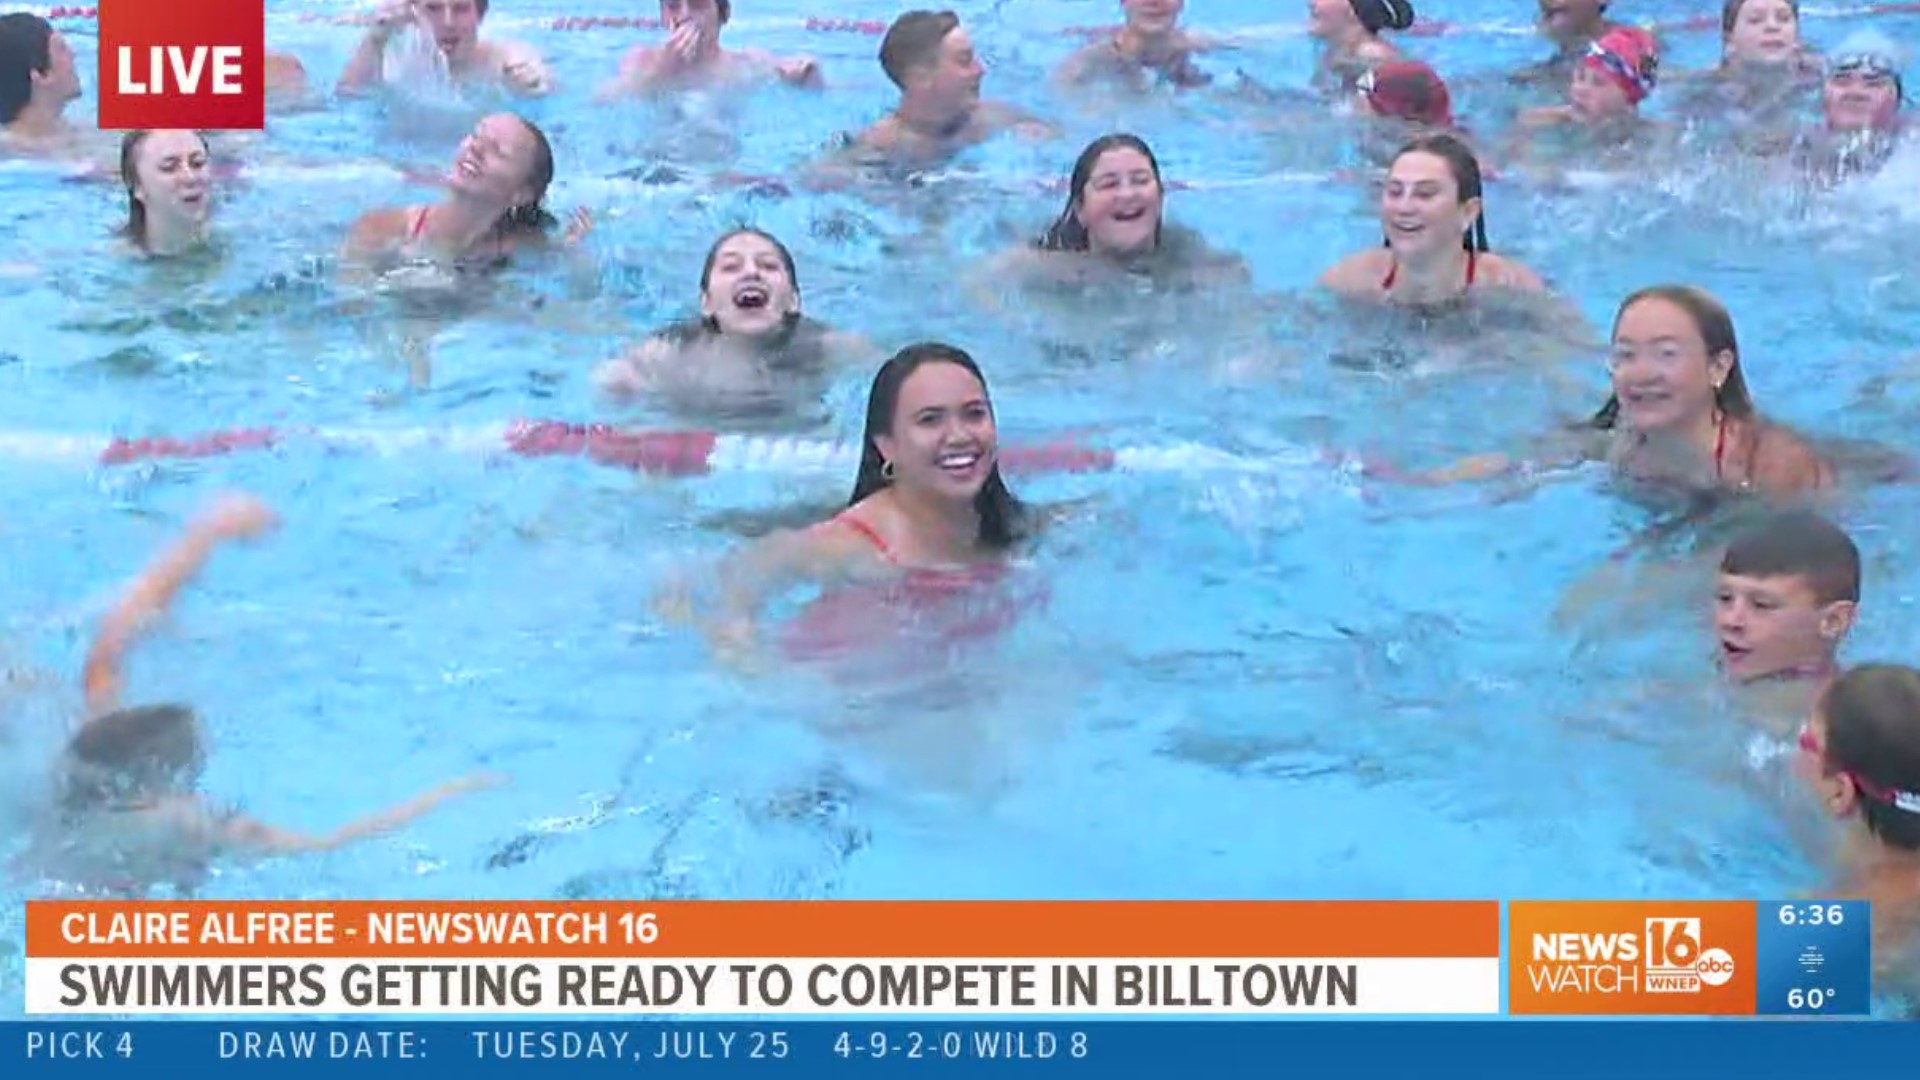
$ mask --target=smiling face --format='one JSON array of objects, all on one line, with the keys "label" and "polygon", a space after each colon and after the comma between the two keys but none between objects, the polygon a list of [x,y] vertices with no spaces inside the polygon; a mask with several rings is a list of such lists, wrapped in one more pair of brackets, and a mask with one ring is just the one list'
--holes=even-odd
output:
[{"label": "smiling face", "polygon": [[1823,89],[1823,104],[1829,127],[1837,131],[1859,131],[1888,126],[1898,112],[1901,98],[1897,81],[1889,71],[1861,66],[1833,71],[1826,80]]},{"label": "smiling face", "polygon": [[532,200],[529,182],[538,148],[536,137],[518,118],[507,113],[485,117],[462,142],[449,177],[450,187],[461,194],[510,207]]},{"label": "smiling face", "polygon": [[997,429],[984,384],[966,368],[950,362],[932,361],[921,364],[902,383],[888,433],[876,436],[873,442],[892,469],[895,486],[957,502],[970,502],[986,484],[997,459]]},{"label": "smiling face", "polygon": [[198,134],[187,130],[156,130],[141,140],[134,155],[130,195],[142,205],[151,228],[198,227],[207,221],[211,213],[210,166],[208,149]]},{"label": "smiling face", "polygon": [[1109,149],[1098,155],[1073,210],[1088,237],[1088,250],[1113,255],[1127,255],[1152,250],[1158,238],[1164,194],[1151,161],[1137,149],[1123,146]]},{"label": "smiling face", "polygon": [[1613,393],[1618,397],[1621,422],[1640,432],[1682,429],[1712,414],[1718,389],[1730,375],[1736,357],[1729,350],[1710,355],[1700,328],[1688,310],[1663,297],[1646,297],[1632,304],[1621,315],[1615,330],[1611,360]]},{"label": "smiling face", "polygon": [[1728,61],[1757,66],[1772,66],[1786,63],[1797,57],[1800,46],[1798,15],[1789,0],[1745,0],[1738,12],[1734,25],[1725,35],[1724,50]]},{"label": "smiling face", "polygon": [[1719,576],[1714,609],[1714,627],[1724,668],[1733,678],[1744,681],[1815,668],[1831,659],[1837,639],[1846,629],[1852,605],[1844,602],[1823,605],[1809,580],[1796,575],[1749,576],[1722,572]]},{"label": "smiling face", "polygon": [[790,316],[800,313],[800,297],[780,249],[766,237],[751,233],[740,233],[724,240],[714,254],[701,297],[701,311],[727,335],[760,336],[772,333],[783,327]]},{"label": "smiling face", "polygon": [[1475,198],[1461,202],[1459,187],[1448,160],[1438,155],[1424,151],[1409,151],[1394,160],[1381,195],[1381,223],[1388,242],[1397,257],[1415,257],[1447,248],[1460,248],[1464,234],[1481,212],[1481,199]]}]

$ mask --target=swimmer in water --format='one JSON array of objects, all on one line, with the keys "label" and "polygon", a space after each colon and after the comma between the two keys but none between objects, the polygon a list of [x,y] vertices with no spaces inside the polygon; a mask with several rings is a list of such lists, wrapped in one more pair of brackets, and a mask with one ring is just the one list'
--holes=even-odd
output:
[{"label": "swimmer in water", "polygon": [[1874,992],[1920,1000],[1920,671],[1908,666],[1876,663],[1854,666],[1826,687],[1799,736],[1801,771],[1823,811],[1849,827],[1832,858],[1837,880],[1821,894],[1870,901],[1873,930]]},{"label": "swimmer in water", "polygon": [[815,181],[830,186],[870,166],[910,171],[943,166],[959,153],[1011,129],[1032,138],[1050,138],[1058,133],[1052,126],[1009,104],[982,100],[981,87],[985,72],[970,36],[953,11],[912,10],[896,17],[883,39],[878,58],[884,72],[901,93],[896,110],[857,136],[848,148],[815,168]]},{"label": "swimmer in water", "polygon": [[636,45],[623,60],[618,75],[599,91],[601,101],[631,94],[696,87],[733,86],[775,80],[794,87],[819,88],[823,82],[819,63],[811,56],[780,57],[760,49],[725,49],[721,43],[722,28],[731,20],[732,0],[660,0],[660,22],[670,35],[664,45]]},{"label": "swimmer in water", "polygon": [[1779,129],[1798,122],[1798,115],[1811,98],[1822,74],[1821,60],[1801,41],[1798,0],[1726,0],[1721,14],[1722,56],[1717,67],[1684,77],[1673,89],[1682,97],[1677,109],[1708,123],[1722,122],[1735,144],[1763,154],[1783,142]]},{"label": "swimmer in water", "polygon": [[871,344],[804,314],[795,264],[789,249],[769,233],[746,227],[723,235],[710,247],[700,276],[700,317],[668,327],[626,354],[601,365],[594,377],[601,390],[617,400],[658,394],[684,412],[720,414],[730,418],[790,415],[803,401],[818,401],[835,371],[850,362],[872,356]]},{"label": "swimmer in water", "polygon": [[[771,600],[809,582],[835,588],[884,587],[902,590],[896,599],[913,608],[915,600],[937,607],[993,582],[1010,551],[1030,533],[1031,517],[1000,477],[995,414],[979,367],[965,351],[935,342],[905,347],[878,370],[869,397],[859,466],[848,507],[829,520],[802,530],[779,532],[754,544],[722,566],[718,616],[700,622],[720,654],[733,659],[752,657],[760,647],[759,613]],[[968,609],[950,631],[971,634],[981,613]],[[804,648],[825,647],[817,641],[795,643]]]},{"label": "swimmer in water", "polygon": [[1605,144],[1624,144],[1641,135],[1648,122],[1641,116],[1640,106],[1655,89],[1659,64],[1656,39],[1648,32],[1635,27],[1622,27],[1607,32],[1591,44],[1569,78],[1566,104],[1531,109],[1521,114],[1519,120],[1522,142],[1529,131],[1559,126],[1579,128]]},{"label": "swimmer in water", "polygon": [[177,704],[122,706],[126,653],[224,543],[258,538],[279,524],[273,510],[249,496],[228,496],[216,502],[134,584],[104,619],[86,659],[84,677],[86,720],[69,739],[59,767],[55,803],[26,858],[32,871],[92,888],[135,894],[160,884],[192,889],[221,857],[278,855],[329,850],[403,826],[453,796],[498,784],[500,777],[476,774],[323,836],[291,832],[213,804],[196,789],[207,757],[207,738],[193,709]]},{"label": "swimmer in water", "polygon": [[[1544,468],[1565,469],[1591,460],[1605,460],[1622,478],[1690,493],[1749,492],[1775,499],[1789,499],[1832,487],[1836,480],[1830,464],[1798,433],[1761,415],[1754,404],[1743,373],[1733,321],[1726,308],[1712,295],[1691,286],[1661,285],[1639,290],[1621,304],[1614,323],[1610,366],[1613,392],[1606,404],[1572,436],[1576,447],[1556,449],[1557,462]],[[1444,483],[1531,472],[1542,466],[1500,454],[1472,458],[1443,470],[1414,477],[1417,481]]]},{"label": "swimmer in water", "polygon": [[65,108],[83,92],[72,51],[64,36],[37,14],[18,12],[0,16],[0,132],[0,150],[20,155],[40,155],[71,149],[78,132],[64,117]]},{"label": "swimmer in water", "polygon": [[[384,267],[414,259],[458,268],[495,267],[522,249],[550,249],[559,223],[543,204],[554,175],[554,155],[545,134],[530,121],[509,112],[484,117],[462,143],[446,181],[447,195],[438,205],[380,209],[364,215],[352,228],[347,243],[348,261]],[[591,227],[591,219],[579,212],[566,235],[565,243],[577,242]]]},{"label": "swimmer in water", "polygon": [[1845,532],[1823,516],[1803,509],[1775,513],[1735,535],[1720,561],[1713,605],[1713,622],[1721,671],[1744,688],[1789,692],[1788,707],[1768,709],[1769,714],[1805,716],[1815,694],[1835,675],[1839,650],[1856,622],[1861,593],[1862,570],[1859,549]]},{"label": "swimmer in water", "polygon": [[1120,0],[1125,22],[1115,33],[1076,50],[1058,69],[1055,79],[1063,86],[1077,88],[1093,84],[1115,84],[1136,92],[1146,92],[1155,81],[1177,89],[1193,89],[1211,84],[1211,77],[1195,65],[1193,57],[1221,46],[1219,42],[1190,33],[1178,25],[1186,0]]},{"label": "swimmer in water", "polygon": [[141,253],[149,257],[171,257],[207,246],[213,199],[213,178],[208,143],[199,132],[179,128],[131,131],[123,138],[120,162],[120,178],[128,193],[128,216],[123,235]]},{"label": "swimmer in water", "polygon": [[490,7],[490,0],[387,0],[348,62],[336,89],[343,95],[363,92],[386,82],[385,53],[394,35],[412,25],[431,38],[444,58],[449,76],[457,83],[501,86],[521,96],[536,97],[548,94],[554,85],[545,61],[536,50],[523,42],[480,38],[480,29]]},{"label": "swimmer in water", "polygon": [[1313,83],[1316,88],[1343,96],[1352,93],[1361,74],[1400,56],[1398,49],[1379,35],[1384,31],[1406,30],[1413,25],[1416,16],[1411,0],[1309,0],[1309,34],[1322,42]]},{"label": "swimmer in water", "polygon": [[1538,0],[1539,30],[1555,47],[1555,54],[1546,61],[1517,73],[1511,78],[1514,83],[1563,88],[1586,56],[1592,43],[1622,25],[1606,18],[1607,0]]},{"label": "swimmer in water", "polygon": [[1241,257],[1213,249],[1195,231],[1165,221],[1166,192],[1158,163],[1149,146],[1137,136],[1117,132],[1092,141],[1080,154],[1069,177],[1067,203],[1054,223],[1029,247],[1016,249],[990,262],[985,273],[976,277],[975,292],[993,306],[1006,288],[1037,285],[1080,286],[1142,278],[1186,288],[1251,284],[1252,274]]},{"label": "swimmer in water", "polygon": [[1903,50],[1885,36],[1871,30],[1852,33],[1833,52],[1821,91],[1823,125],[1803,138],[1794,152],[1802,172],[1831,183],[1878,170],[1891,156],[1900,141],[1904,129],[1902,64]]},{"label": "swimmer in water", "polygon": [[1321,285],[1344,297],[1423,307],[1458,302],[1479,289],[1494,288],[1544,294],[1546,284],[1527,266],[1488,251],[1480,167],[1471,149],[1452,135],[1435,135],[1408,142],[1394,159],[1381,194],[1380,221],[1385,237],[1384,245],[1350,255],[1322,274]]}]

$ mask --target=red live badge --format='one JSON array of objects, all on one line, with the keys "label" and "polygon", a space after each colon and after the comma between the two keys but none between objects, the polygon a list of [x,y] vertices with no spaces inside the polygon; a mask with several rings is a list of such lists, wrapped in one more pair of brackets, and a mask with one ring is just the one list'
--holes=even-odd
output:
[{"label": "red live badge", "polygon": [[99,125],[102,129],[185,128],[209,130],[259,130],[265,126],[265,0],[171,0],[166,4],[145,0],[102,0],[99,6]]}]

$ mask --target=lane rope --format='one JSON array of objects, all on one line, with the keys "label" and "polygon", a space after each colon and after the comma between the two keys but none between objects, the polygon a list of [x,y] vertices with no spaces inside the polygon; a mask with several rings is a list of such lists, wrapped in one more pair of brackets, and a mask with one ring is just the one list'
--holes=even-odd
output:
[{"label": "lane rope", "polygon": [[[333,452],[390,456],[433,450],[474,456],[497,455],[526,458],[580,458],[605,466],[660,476],[681,478],[732,473],[770,474],[849,473],[859,466],[860,444],[828,439],[726,434],[702,430],[642,429],[549,419],[439,428],[264,427],[222,429],[181,436],[127,437],[17,430],[0,432],[0,458],[59,464],[114,468],[152,462],[186,461],[308,447]],[[1003,445],[999,450],[1000,463],[1008,472],[1049,474],[1132,473],[1268,473],[1304,467],[1326,468],[1323,455],[1291,451],[1255,457],[1187,441],[1145,446],[1101,447],[1069,439]]]}]

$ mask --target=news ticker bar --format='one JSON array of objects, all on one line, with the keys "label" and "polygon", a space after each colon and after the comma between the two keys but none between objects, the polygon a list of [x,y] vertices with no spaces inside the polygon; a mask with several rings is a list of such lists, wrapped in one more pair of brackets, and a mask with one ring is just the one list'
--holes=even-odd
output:
[{"label": "news ticker bar", "polygon": [[1085,1017],[1623,1015],[1869,1015],[1872,1002],[1871,914],[1865,901],[1808,901],[900,902],[29,901],[23,1002],[28,1016],[314,1015],[1031,1016]]},{"label": "news ticker bar", "polygon": [[582,1080],[605,1076],[786,1076],[955,1075],[1011,1066],[1025,1075],[1116,1076],[1237,1075],[1419,1076],[1424,1080],[1483,1080],[1662,1076],[1806,1079],[1830,1074],[1838,1062],[1880,1073],[1920,1059],[1920,1025],[1892,1023],[1679,1023],[1660,1021],[1344,1021],[1251,1023],[1151,1020],[1054,1023],[920,1020],[912,1023],[806,1020],[787,1023],[648,1020],[621,1023],[423,1022],[236,1023],[145,1021],[122,1023],[7,1023],[0,1026],[0,1058],[12,1078],[99,1076],[285,1077],[349,1075],[358,1080],[406,1077],[430,1080],[451,1067],[465,1080],[561,1073]]}]

